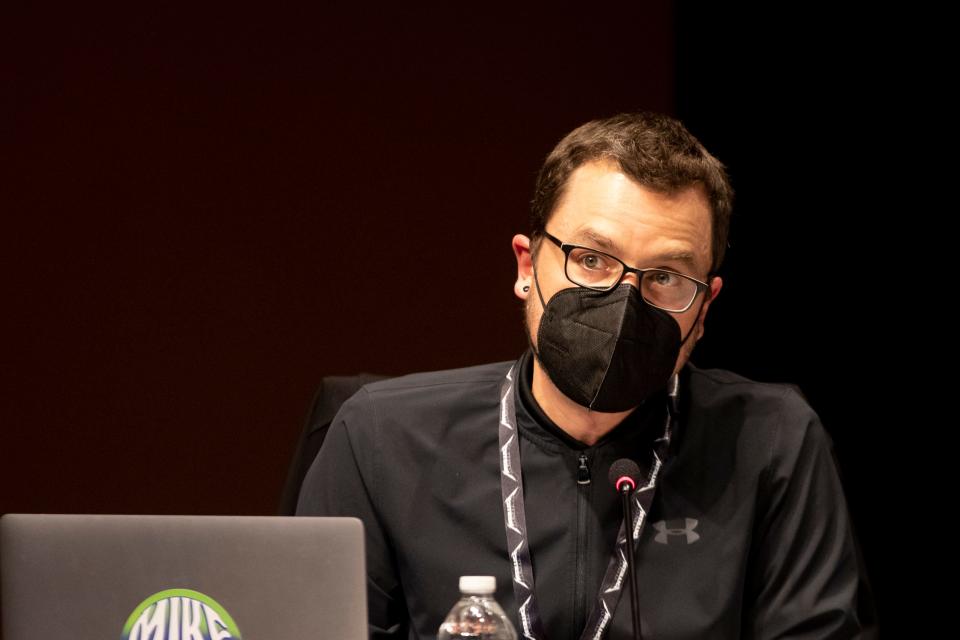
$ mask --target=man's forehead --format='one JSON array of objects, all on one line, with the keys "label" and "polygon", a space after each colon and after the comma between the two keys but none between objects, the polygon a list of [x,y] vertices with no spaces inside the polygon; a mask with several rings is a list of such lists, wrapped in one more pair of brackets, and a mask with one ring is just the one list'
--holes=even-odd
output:
[{"label": "man's forehead", "polygon": [[642,184],[626,174],[615,163],[595,161],[586,163],[574,170],[551,215],[570,232],[595,232],[599,242],[608,239],[617,240],[624,234],[630,235],[636,227],[659,228],[667,241],[676,240],[675,244],[697,245],[710,235],[710,205],[703,186],[697,183],[666,191]]}]

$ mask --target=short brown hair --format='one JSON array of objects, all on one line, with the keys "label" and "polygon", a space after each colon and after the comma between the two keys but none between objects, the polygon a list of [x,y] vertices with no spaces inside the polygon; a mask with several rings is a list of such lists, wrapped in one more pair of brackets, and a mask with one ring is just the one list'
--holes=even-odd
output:
[{"label": "short brown hair", "polygon": [[570,176],[578,167],[588,162],[599,160],[616,161],[623,172],[643,186],[664,194],[673,194],[695,185],[702,186],[712,210],[712,251],[710,275],[716,274],[725,256],[734,193],[724,165],[707,151],[703,146],[678,120],[657,112],[621,113],[609,118],[590,121],[565,136],[548,155],[539,173],[531,206],[532,239],[535,252],[549,219],[562,196]]}]

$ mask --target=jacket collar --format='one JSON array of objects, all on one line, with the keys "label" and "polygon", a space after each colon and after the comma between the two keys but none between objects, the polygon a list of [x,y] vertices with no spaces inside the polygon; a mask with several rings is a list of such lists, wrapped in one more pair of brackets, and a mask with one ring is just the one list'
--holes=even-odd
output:
[{"label": "jacket collar", "polygon": [[[644,449],[662,433],[666,412],[666,390],[656,394],[640,405],[618,425],[593,445],[588,445],[573,438],[544,413],[532,392],[533,364],[534,356],[529,347],[517,361],[519,373],[515,400],[517,423],[521,433],[543,448],[557,453],[587,451],[603,448],[612,447],[618,450],[633,451],[638,445],[644,445]],[[680,395],[684,390],[684,375],[682,370],[680,378]]]}]

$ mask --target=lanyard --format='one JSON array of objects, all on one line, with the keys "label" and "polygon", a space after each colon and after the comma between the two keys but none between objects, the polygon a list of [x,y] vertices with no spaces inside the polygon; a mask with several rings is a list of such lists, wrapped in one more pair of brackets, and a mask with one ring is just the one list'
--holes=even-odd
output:
[{"label": "lanyard", "polygon": [[[505,528],[522,636],[529,640],[547,640],[534,591],[534,579],[527,536],[520,457],[515,408],[515,390],[517,366],[514,362],[501,385],[499,435],[501,483]],[[604,635],[619,601],[627,567],[627,540],[624,523],[620,524],[614,551],[608,564],[593,610],[581,635],[581,640],[600,640]],[[661,466],[669,449],[669,444],[676,419],[678,378],[675,373],[669,384],[667,417],[663,435],[654,441],[653,462],[647,483],[633,493],[632,552],[635,552],[644,523],[652,501]]]}]

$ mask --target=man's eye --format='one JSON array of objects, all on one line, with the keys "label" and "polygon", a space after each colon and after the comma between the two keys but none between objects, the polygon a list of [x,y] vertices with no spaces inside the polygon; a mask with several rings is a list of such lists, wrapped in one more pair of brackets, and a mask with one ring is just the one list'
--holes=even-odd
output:
[{"label": "man's eye", "polygon": [[670,287],[680,285],[681,279],[674,274],[663,271],[657,271],[652,274],[654,282],[656,285],[664,287]]},{"label": "man's eye", "polygon": [[579,257],[579,262],[582,267],[589,270],[606,270],[609,266],[609,262],[603,255],[592,253],[586,253]]}]

